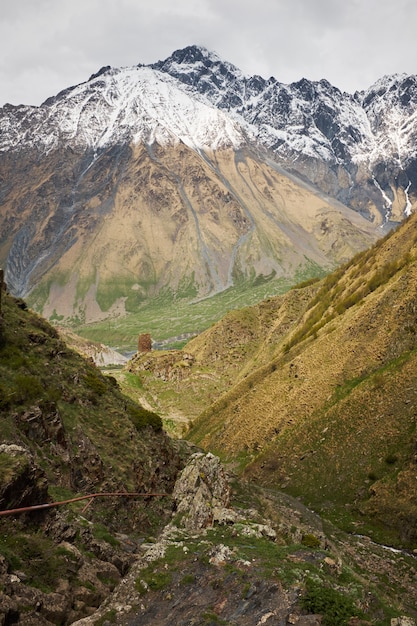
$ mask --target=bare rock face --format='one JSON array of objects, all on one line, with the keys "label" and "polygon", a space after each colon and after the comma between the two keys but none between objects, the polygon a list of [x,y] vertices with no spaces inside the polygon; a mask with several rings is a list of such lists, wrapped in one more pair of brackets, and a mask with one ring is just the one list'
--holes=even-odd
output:
[{"label": "bare rock face", "polygon": [[181,350],[171,350],[164,352],[155,350],[150,355],[150,351],[139,350],[138,353],[129,362],[127,366],[128,371],[135,373],[143,371],[151,372],[155,378],[158,378],[164,381],[181,381],[187,378],[192,371],[192,367],[195,362],[195,356]]},{"label": "bare rock face", "polygon": [[24,434],[41,445],[47,442],[53,441],[55,446],[59,446],[62,450],[66,450],[68,446],[64,427],[58,407],[52,402],[44,403],[43,407],[37,406],[33,406],[18,417],[19,425]]},{"label": "bare rock face", "polygon": [[175,485],[173,493],[173,499],[176,506],[176,512],[181,517],[181,521],[187,530],[198,530],[213,524],[219,516],[224,517],[224,509],[228,508],[230,500],[230,489],[224,469],[220,462],[219,458],[211,454],[196,453],[192,455],[187,465],[182,472]]},{"label": "bare rock face", "polygon": [[9,445],[3,443],[0,447],[0,456],[2,460],[3,468],[3,472],[0,481],[0,509],[8,509],[29,506],[47,501],[48,497],[48,483],[44,472],[39,466],[35,464],[32,454],[24,447],[13,444]]}]

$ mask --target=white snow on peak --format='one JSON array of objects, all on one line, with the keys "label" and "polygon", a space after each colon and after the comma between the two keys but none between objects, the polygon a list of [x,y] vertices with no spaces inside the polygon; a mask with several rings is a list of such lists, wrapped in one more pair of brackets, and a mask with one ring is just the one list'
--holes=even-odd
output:
[{"label": "white snow on peak", "polygon": [[109,144],[132,141],[151,144],[155,141],[161,145],[174,144],[181,142],[195,149],[217,149],[225,147],[239,147],[244,141],[243,130],[227,114],[187,93],[175,79],[147,67],[131,67],[118,70],[111,69],[64,93],[38,109],[39,119],[30,125],[30,131],[23,136],[20,132],[14,139],[16,143],[32,141],[43,144],[48,150],[64,138],[71,145],[85,145],[97,150]]},{"label": "white snow on peak", "polygon": [[[377,181],[381,163],[389,163],[393,170],[405,172],[417,157],[417,77],[400,74],[383,77],[366,91],[351,95],[341,92],[324,80],[315,82],[304,79],[286,86],[272,78],[268,81],[256,76],[246,79],[239,69],[203,47],[190,46],[153,65],[122,68],[102,68],[86,82],[62,92],[39,107],[4,107],[0,116],[0,150],[33,145],[47,152],[60,144],[91,148],[96,155],[106,146],[130,143],[174,145],[180,142],[196,150],[240,147],[250,139],[270,149],[287,163],[299,164],[302,172],[304,159],[325,162],[332,167],[340,165],[348,171],[358,168],[369,173],[381,196],[383,209],[390,215],[391,203],[384,180]],[[409,186],[406,192],[406,213],[410,211]]]},{"label": "white snow on peak", "polygon": [[376,93],[382,91],[387,91],[394,85],[399,83],[409,76],[405,73],[393,73],[395,74],[385,75],[379,79],[369,88],[365,91],[361,93],[365,95],[375,92]]}]

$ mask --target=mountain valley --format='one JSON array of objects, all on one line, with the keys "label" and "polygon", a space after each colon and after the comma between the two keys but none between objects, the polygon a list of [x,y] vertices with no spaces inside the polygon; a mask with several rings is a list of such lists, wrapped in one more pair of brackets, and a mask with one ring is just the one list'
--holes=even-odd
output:
[{"label": "mountain valley", "polygon": [[[203,48],[192,45],[153,65],[117,69],[105,66],[84,83],[70,87],[37,107],[5,105],[0,112],[0,259],[11,294],[26,298],[32,307],[49,319],[71,325],[90,338],[108,321],[111,327],[146,324],[155,308],[186,306],[228,292],[245,293],[247,305],[256,292],[259,300],[303,279],[322,275],[365,248],[412,212],[415,201],[415,119],[417,107],[415,77],[388,76],[362,94],[345,95],[324,81],[317,83],[305,80],[286,86],[272,78],[244,77],[238,69]],[[215,320],[205,319],[200,327],[188,327],[185,314],[181,332],[198,332]],[[155,340],[175,335],[165,325]],[[118,338],[132,349],[132,338],[121,332]],[[220,298],[217,320],[227,311]],[[256,291],[260,281],[268,284],[261,294]]]},{"label": "mountain valley", "polygon": [[[256,462],[243,477],[237,459],[223,466],[217,457],[181,440],[170,441],[161,429],[161,418],[120,393],[116,380],[73,352],[46,321],[29,311],[24,301],[3,294],[0,342],[2,444],[0,448],[0,617],[4,623],[43,625],[74,624],[81,626],[104,624],[172,624],[172,620],[200,624],[219,623],[247,625],[257,622],[275,624],[372,624],[409,626],[415,622],[416,560],[411,550],[393,550],[357,533],[365,530],[362,524],[349,534],[329,521],[330,507],[323,518],[274,486],[263,487],[252,479],[258,479]],[[30,507],[48,503],[49,508],[38,510]],[[403,543],[413,545],[412,534]],[[388,466],[403,463],[404,456]],[[13,514],[4,516],[4,510],[12,509]],[[407,499],[412,504],[412,491]]]},{"label": "mountain valley", "polygon": [[256,306],[231,312],[204,333],[189,341],[182,351],[138,353],[126,367],[140,379],[139,395],[165,418],[172,421],[177,413],[189,416],[191,429],[187,436],[195,443],[229,460],[237,459],[247,475],[266,485],[273,485],[300,497],[325,515],[327,510],[348,530],[363,526],[370,533],[401,545],[415,545],[415,476],[415,382],[414,378],[416,301],[416,218],[414,214],[397,230],[322,280],[295,287],[284,295],[266,300]]},{"label": "mountain valley", "polygon": [[104,67],[84,83],[69,88],[37,107],[5,105],[0,111],[0,268],[0,366],[0,625],[35,626],[234,625],[413,626],[417,623],[417,249],[416,76],[386,76],[363,93],[344,94],[324,80],[281,85],[275,78],[250,77],[202,47],[190,46],[157,63],[124,68]]}]

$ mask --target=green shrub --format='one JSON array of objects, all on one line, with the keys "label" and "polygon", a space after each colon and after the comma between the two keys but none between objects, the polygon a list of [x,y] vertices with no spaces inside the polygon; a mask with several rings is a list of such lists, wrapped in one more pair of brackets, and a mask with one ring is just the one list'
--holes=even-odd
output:
[{"label": "green shrub", "polygon": [[22,354],[22,350],[17,346],[13,345],[9,342],[1,348],[1,361],[2,365],[7,366],[11,370],[18,370],[18,369],[26,366],[27,362],[24,354]]},{"label": "green shrub", "polygon": [[106,542],[114,547],[118,546],[119,542],[114,536],[110,534],[105,526],[98,523],[94,525],[93,534],[96,539],[101,540]]},{"label": "green shrub", "polygon": [[6,343],[6,338],[5,334],[4,321],[1,315],[1,311],[0,314],[0,348],[4,347]]},{"label": "green shrub", "polygon": [[21,402],[24,402],[32,400],[42,396],[44,392],[44,388],[39,378],[35,376],[22,374],[18,374],[15,378],[15,384],[17,388],[16,399]]},{"label": "green shrub", "polygon": [[302,537],[302,538],[301,542],[304,546],[315,549],[320,547],[320,541],[315,535],[311,534],[307,534]]},{"label": "green shrub", "polygon": [[117,380],[114,376],[110,375],[106,375],[105,377],[111,386],[112,387],[118,390],[120,390],[120,388],[119,384]]},{"label": "green shrub", "polygon": [[22,567],[22,560],[18,557],[14,548],[10,548],[6,545],[0,545],[0,553],[4,558],[9,570],[12,571],[16,570]]},{"label": "green shrub", "polygon": [[142,407],[138,405],[129,405],[127,410],[130,419],[138,431],[150,425],[155,431],[160,431],[162,428],[162,421],[159,415]]},{"label": "green shrub", "polygon": [[171,573],[166,571],[162,572],[155,572],[148,570],[144,570],[141,576],[136,579],[135,584],[136,589],[142,594],[146,593],[148,590],[157,591],[163,589],[169,585],[172,581],[172,577]]},{"label": "green shrub", "polygon": [[5,409],[7,409],[10,403],[11,398],[10,395],[9,390],[5,385],[0,382],[0,410]]},{"label": "green shrub", "polygon": [[57,578],[71,578],[73,569],[73,562],[74,556],[69,552],[56,547],[50,539],[38,534],[27,535],[3,530],[0,540],[0,553],[6,560],[9,570],[21,569],[27,576],[27,584],[47,592],[52,591],[55,587]]},{"label": "green shrub", "polygon": [[351,598],[319,582],[308,579],[306,587],[306,594],[301,600],[301,605],[303,609],[313,614],[320,614],[324,617],[322,622],[323,626],[342,626],[348,624],[350,618],[356,616],[360,617],[361,613],[356,607]]},{"label": "green shrub", "polygon": [[195,582],[195,575],[193,574],[186,574],[181,580],[181,584],[183,585],[192,584]]},{"label": "green shrub", "polygon": [[108,389],[107,385],[103,379],[93,372],[89,372],[84,376],[84,381],[87,387],[94,393],[100,396],[104,394]]},{"label": "green shrub", "polygon": [[172,579],[172,576],[170,572],[156,572],[147,582],[150,589],[154,591],[160,590],[164,588],[169,585]]}]

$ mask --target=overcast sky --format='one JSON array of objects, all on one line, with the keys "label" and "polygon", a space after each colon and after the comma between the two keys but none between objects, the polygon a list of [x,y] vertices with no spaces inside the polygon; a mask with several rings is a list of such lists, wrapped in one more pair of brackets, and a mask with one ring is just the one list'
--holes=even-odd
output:
[{"label": "overcast sky", "polygon": [[238,67],[247,75],[274,76],[279,82],[290,83],[304,77],[313,80],[325,78],[341,89],[351,93],[368,87],[383,75],[399,72],[417,74],[417,1],[410,0],[0,0],[0,106],[7,102],[38,105],[48,97],[67,87],[84,81],[104,65],[119,67],[153,62],[167,58],[174,50],[194,44],[203,45]]}]

